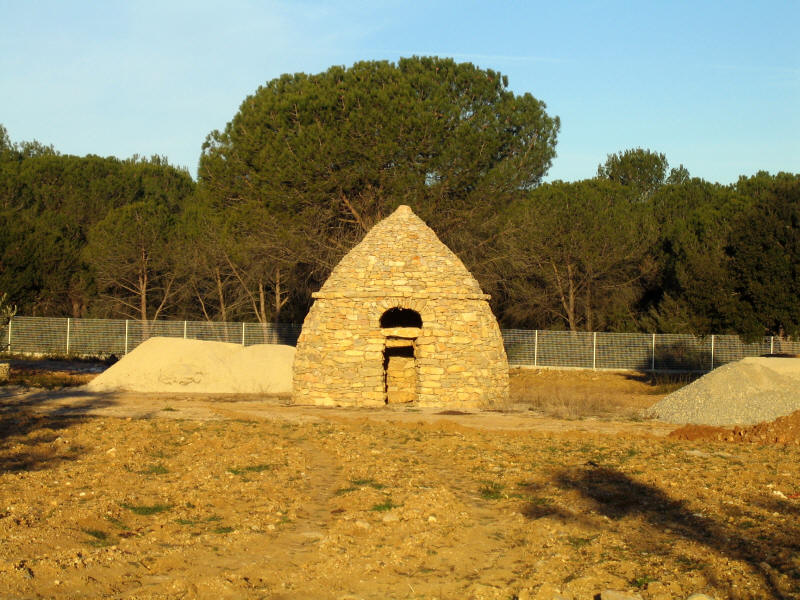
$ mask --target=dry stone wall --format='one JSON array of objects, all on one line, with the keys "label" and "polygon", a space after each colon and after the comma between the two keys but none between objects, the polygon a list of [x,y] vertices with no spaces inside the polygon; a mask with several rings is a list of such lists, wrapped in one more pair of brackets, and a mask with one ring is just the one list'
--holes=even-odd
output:
[{"label": "dry stone wall", "polygon": [[[296,402],[324,405],[381,406],[388,401],[412,401],[424,406],[446,406],[456,408],[486,407],[502,403],[508,395],[508,367],[499,327],[479,286],[460,261],[408,207],[401,206],[389,217],[375,226],[358,246],[345,256],[315,298],[299,339],[294,366],[294,393]],[[421,319],[421,327],[395,326],[381,327],[381,318],[388,310],[396,308],[414,311]],[[392,348],[408,348],[401,361]]]}]

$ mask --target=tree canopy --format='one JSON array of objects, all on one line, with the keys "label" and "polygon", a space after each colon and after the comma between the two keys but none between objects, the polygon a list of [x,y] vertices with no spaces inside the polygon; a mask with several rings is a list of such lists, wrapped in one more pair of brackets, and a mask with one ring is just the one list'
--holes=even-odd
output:
[{"label": "tree canopy", "polygon": [[594,176],[579,181],[542,183],[554,158],[560,122],[533,95],[512,93],[503,74],[438,57],[412,57],[395,63],[368,61],[315,74],[287,74],[266,83],[247,99],[223,130],[210,132],[202,149],[198,182],[160,156],[124,159],[65,155],[39,141],[14,142],[0,124],[0,322],[15,304],[24,315],[109,317],[301,322],[311,303],[311,293],[321,285],[337,262],[373,225],[400,204],[410,204],[477,277],[503,327],[710,334],[800,335],[800,174],[761,172],[727,186],[692,178],[683,165],[671,169],[665,154],[636,147],[609,154]]},{"label": "tree canopy", "polygon": [[364,232],[399,204],[408,204],[435,225],[451,213],[480,205],[490,207],[508,199],[508,194],[531,188],[541,181],[554,159],[559,120],[545,113],[545,104],[528,94],[517,95],[508,90],[506,77],[497,72],[437,57],[412,57],[393,63],[385,61],[358,62],[349,68],[333,67],[318,75],[284,75],[265,84],[243,102],[237,114],[224,130],[211,132],[204,145],[199,168],[199,181],[222,206],[257,200],[274,213],[283,212],[324,225],[327,232]]}]

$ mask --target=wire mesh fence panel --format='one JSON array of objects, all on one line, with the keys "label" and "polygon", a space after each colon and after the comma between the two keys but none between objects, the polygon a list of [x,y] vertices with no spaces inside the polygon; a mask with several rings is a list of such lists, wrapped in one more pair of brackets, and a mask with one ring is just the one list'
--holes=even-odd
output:
[{"label": "wire mesh fence panel", "polygon": [[271,344],[296,345],[301,329],[301,325],[289,324],[277,324],[245,323],[243,332],[244,345],[265,344]]},{"label": "wire mesh fence panel", "polygon": [[590,332],[575,332],[549,331],[539,330],[538,335],[538,366],[565,367],[594,368],[594,354],[593,350],[594,334]]},{"label": "wire mesh fence panel", "polygon": [[67,354],[92,356],[115,355],[120,356],[125,353],[125,334],[126,324],[124,320],[84,319],[70,319],[69,328],[68,350]]},{"label": "wire mesh fence panel", "polygon": [[9,325],[11,330],[9,351],[16,353],[43,354],[51,354],[64,355],[68,354],[67,343],[67,333],[68,319],[61,318],[14,317]]},{"label": "wire mesh fence panel", "polygon": [[0,352],[7,351],[9,343],[9,339],[8,332],[9,334],[9,329],[7,325],[0,325]]},{"label": "wire mesh fence panel", "polygon": [[146,321],[128,320],[126,352],[130,352],[147,339],[154,337],[183,337],[184,333],[184,321]]},{"label": "wire mesh fence panel", "polygon": [[771,346],[775,354],[792,355],[796,355],[800,356],[800,341],[787,341],[776,337],[772,339]]},{"label": "wire mesh fence panel", "polygon": [[770,354],[770,338],[768,337],[753,343],[746,343],[737,336],[733,335],[719,335],[714,337],[713,359],[714,367],[736,361],[746,357],[761,356]]},{"label": "wire mesh fence panel", "polygon": [[509,364],[513,366],[537,366],[537,340],[538,332],[529,330],[503,329],[501,332],[505,349]]},{"label": "wire mesh fence panel", "polygon": [[242,334],[243,329],[241,323],[225,322],[203,322],[189,321],[185,323],[185,337],[189,339],[194,339],[206,341],[215,341],[229,343],[241,344],[243,339]]},{"label": "wire mesh fence panel", "polygon": [[633,333],[604,333],[598,332],[596,336],[595,353],[595,366],[599,369],[617,369],[650,370],[652,366],[652,335]]},{"label": "wire mesh fence panel", "polygon": [[708,371],[711,367],[711,338],[700,338],[687,334],[656,334],[655,348],[654,370],[667,371]]}]

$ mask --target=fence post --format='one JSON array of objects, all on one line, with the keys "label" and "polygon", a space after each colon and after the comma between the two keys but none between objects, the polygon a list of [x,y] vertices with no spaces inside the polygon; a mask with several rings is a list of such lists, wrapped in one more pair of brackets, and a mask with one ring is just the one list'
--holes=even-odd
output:
[{"label": "fence post", "polygon": [[245,322],[242,322],[242,345],[244,348],[245,344]]},{"label": "fence post", "polygon": [[715,336],[711,335],[711,369],[713,372],[714,366],[714,354],[715,340]]},{"label": "fence post", "polygon": [[12,326],[13,318],[12,316],[9,320],[8,327],[8,350],[9,354],[11,352],[12,334]]},{"label": "fence post", "polygon": [[656,335],[654,332],[652,335],[652,346],[651,367],[651,371],[655,371],[655,363],[656,341]]},{"label": "fence post", "polygon": [[124,352],[127,356],[128,351],[129,329],[129,320],[126,319],[125,324],[125,347]]},{"label": "fence post", "polygon": [[70,349],[70,326],[71,322],[70,318],[67,318],[66,331],[66,354],[69,355]]},{"label": "fence post", "polygon": [[[534,356],[534,367],[538,367],[538,330],[539,329],[535,330],[535,337]],[[9,331],[10,333],[10,328]]]},{"label": "fence post", "polygon": [[186,339],[187,337],[187,322],[185,319],[184,323],[183,334],[183,338]]},{"label": "fence post", "polygon": [[593,363],[592,369],[596,371],[596,353],[597,343],[596,345],[597,339],[597,332],[593,332],[593,359],[592,363]]},{"label": "fence post", "polygon": [[770,339],[770,353],[771,355],[774,354],[774,336],[771,336]]}]

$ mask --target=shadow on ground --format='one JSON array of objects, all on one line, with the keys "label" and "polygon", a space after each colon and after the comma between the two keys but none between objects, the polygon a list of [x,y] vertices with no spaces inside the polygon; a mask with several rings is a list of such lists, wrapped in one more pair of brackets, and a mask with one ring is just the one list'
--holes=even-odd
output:
[{"label": "shadow on ground", "polygon": [[[70,444],[65,436],[70,428],[91,418],[89,412],[109,405],[111,401],[108,394],[89,393],[72,389],[56,392],[41,392],[27,393],[21,388],[6,386],[0,388],[0,473],[30,471],[46,468],[62,462],[76,460],[85,452],[83,447]],[[59,404],[59,399],[70,397],[70,404]]]},{"label": "shadow on ground", "polygon": [[[734,525],[727,525],[690,510],[684,501],[676,500],[657,487],[639,482],[612,468],[591,466],[563,471],[555,475],[555,484],[561,489],[578,491],[590,504],[589,510],[615,521],[628,517],[640,517],[653,528],[652,535],[641,532],[634,538],[624,540],[633,550],[668,556],[672,554],[672,544],[676,536],[698,543],[727,558],[745,562],[759,575],[772,597],[777,599],[796,598],[795,594],[788,595],[776,585],[777,578],[783,575],[793,580],[795,591],[800,585],[800,570],[790,559],[800,548],[800,524],[776,526],[774,531],[760,539],[747,537]],[[522,513],[533,520],[545,516],[555,516],[567,521],[587,521],[586,510],[574,512],[550,505],[528,504]],[[767,508],[784,510],[785,514],[796,514],[796,507],[776,504]],[[672,532],[666,541],[659,534],[667,528]],[[728,589],[729,597],[738,598],[736,589]],[[718,586],[728,587],[724,581],[715,581]]]}]

